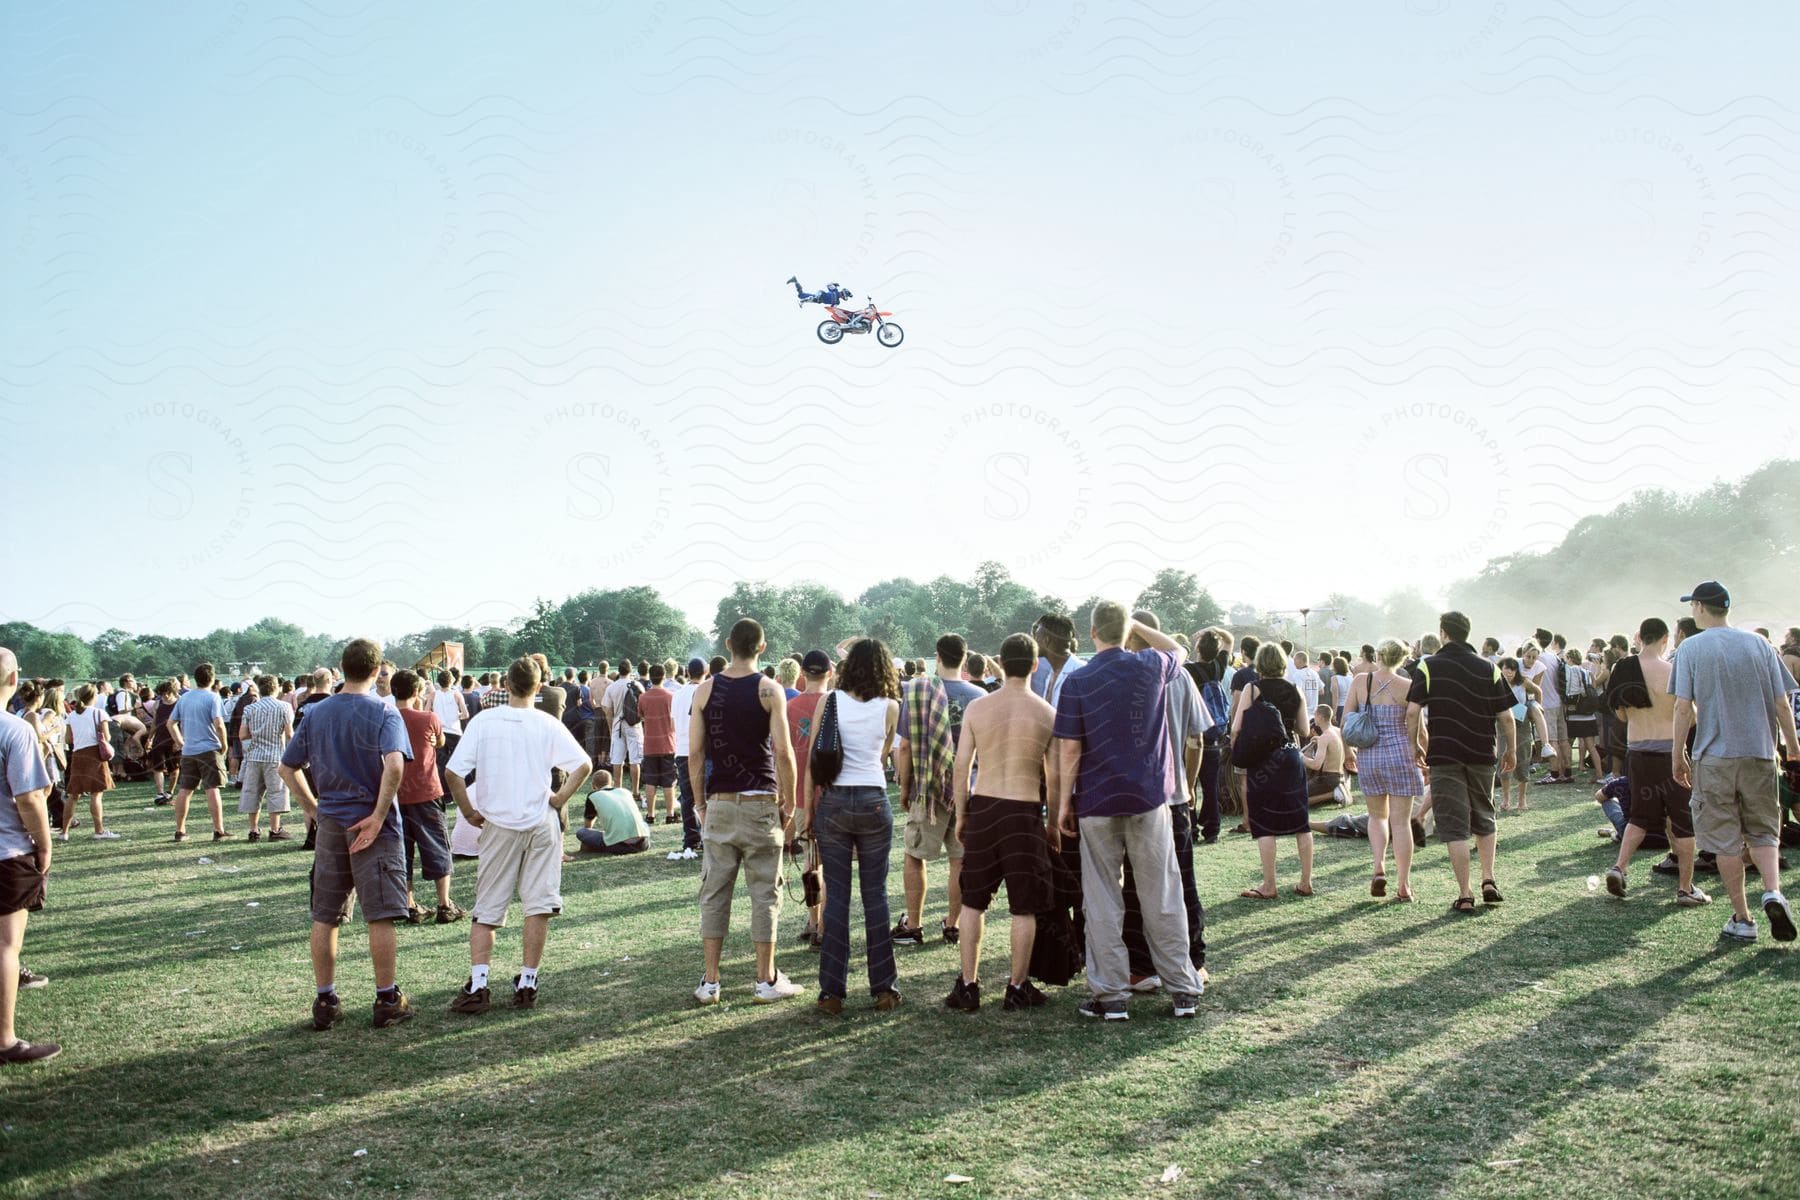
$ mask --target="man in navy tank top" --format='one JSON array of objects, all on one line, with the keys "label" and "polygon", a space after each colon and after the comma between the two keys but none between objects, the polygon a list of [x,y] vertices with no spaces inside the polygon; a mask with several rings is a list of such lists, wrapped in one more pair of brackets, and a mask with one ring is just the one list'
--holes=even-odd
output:
[{"label": "man in navy tank top", "polygon": [[719,966],[738,874],[743,872],[752,902],[751,927],[756,959],[755,1003],[769,1003],[799,995],[803,991],[775,967],[774,946],[782,898],[779,886],[783,853],[791,832],[795,792],[795,760],[786,718],[784,689],[761,673],[757,659],[766,648],[760,623],[745,617],[733,626],[727,638],[731,664],[699,685],[693,700],[686,762],[704,849],[700,902],[705,966],[695,997],[702,1004],[717,1003],[721,995]]}]

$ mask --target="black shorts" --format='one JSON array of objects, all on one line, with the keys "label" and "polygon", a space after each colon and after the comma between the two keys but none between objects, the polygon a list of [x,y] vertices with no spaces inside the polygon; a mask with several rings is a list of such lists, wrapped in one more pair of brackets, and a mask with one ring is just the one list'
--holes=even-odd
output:
[{"label": "black shorts", "polygon": [[673,754],[665,755],[647,755],[642,762],[640,785],[645,788],[658,787],[674,787],[676,783],[675,761]]},{"label": "black shorts", "polygon": [[962,840],[961,895],[963,905],[984,912],[1004,881],[1010,913],[1032,916],[1054,908],[1051,868],[1044,818],[1038,803],[971,795],[967,804]]},{"label": "black shorts", "polygon": [[415,848],[423,879],[434,882],[452,873],[452,863],[443,812],[437,802],[399,805],[407,854],[408,877],[410,880]]},{"label": "black shorts", "polygon": [[0,916],[18,912],[36,912],[44,906],[46,893],[46,877],[38,871],[36,855],[29,853],[0,861]]},{"label": "black shorts", "polygon": [[1675,783],[1672,772],[1672,756],[1670,751],[1630,751],[1627,756],[1627,775],[1630,787],[1626,823],[1652,833],[1663,833],[1666,818],[1670,835],[1677,838],[1694,838],[1694,832],[1690,790]]},{"label": "black shorts", "polygon": [[223,751],[213,750],[181,757],[177,785],[177,790],[207,790],[222,787],[228,774]]},{"label": "black shorts", "polygon": [[169,773],[179,771],[181,754],[171,742],[152,744],[147,756],[146,765],[149,770]]}]

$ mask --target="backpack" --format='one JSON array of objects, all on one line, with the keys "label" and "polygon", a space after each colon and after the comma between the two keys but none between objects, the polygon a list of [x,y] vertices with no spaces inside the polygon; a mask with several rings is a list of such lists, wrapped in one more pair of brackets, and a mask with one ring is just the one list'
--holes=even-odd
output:
[{"label": "backpack", "polygon": [[[1280,713],[1257,689],[1257,697],[1252,701],[1246,696],[1244,710],[1238,732],[1232,742],[1232,766],[1247,770],[1260,766],[1271,754],[1290,741]],[[1245,686],[1252,689],[1258,686],[1253,683]]]},{"label": "backpack", "polygon": [[1201,684],[1200,695],[1212,720],[1212,727],[1205,735],[1206,741],[1214,743],[1219,741],[1228,727],[1230,711],[1230,698],[1221,680],[1213,679]]},{"label": "backpack", "polygon": [[640,725],[642,720],[639,701],[642,690],[639,684],[634,681],[627,685],[622,703],[622,720],[628,726],[634,727]]},{"label": "backpack", "polygon": [[1580,716],[1596,716],[1604,709],[1604,696],[1593,683],[1591,674],[1584,671],[1582,677],[1582,691],[1571,696],[1567,690],[1568,670],[1566,664],[1559,664],[1558,686],[1570,713]]}]

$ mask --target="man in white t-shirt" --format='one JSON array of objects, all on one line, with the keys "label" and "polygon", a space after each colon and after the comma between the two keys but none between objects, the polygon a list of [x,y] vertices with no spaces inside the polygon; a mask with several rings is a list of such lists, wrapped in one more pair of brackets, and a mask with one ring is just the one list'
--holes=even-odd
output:
[{"label": "man in white t-shirt", "polygon": [[[523,970],[514,980],[514,1007],[531,1008],[536,1002],[539,969],[550,917],[561,912],[562,809],[587,777],[591,766],[586,752],[558,719],[534,706],[542,675],[538,665],[529,658],[518,658],[507,672],[509,703],[470,723],[448,765],[447,780],[462,820],[482,830],[470,942],[471,976],[450,1006],[453,1012],[478,1014],[490,1008],[488,977],[495,930],[503,924],[515,892],[524,912]],[[464,780],[474,770],[480,785],[480,808],[473,803]],[[549,782],[553,768],[566,772],[561,788],[552,793]]]},{"label": "man in white t-shirt", "polygon": [[672,712],[675,732],[677,793],[682,815],[683,841],[681,849],[668,852],[668,861],[690,861],[699,858],[702,843],[699,826],[695,816],[695,803],[687,767],[687,751],[689,746],[693,698],[706,674],[706,662],[695,656],[686,664],[686,677],[675,685]]},{"label": "man in white t-shirt", "polygon": [[1290,667],[1285,676],[1286,680],[1300,691],[1306,703],[1306,712],[1311,713],[1317,708],[1323,688],[1323,682],[1317,670],[1309,664],[1309,654],[1304,650],[1296,650],[1293,654]]},{"label": "man in white t-shirt", "polygon": [[640,721],[634,724],[627,721],[627,693],[634,692],[641,696],[646,684],[634,674],[634,664],[627,655],[620,664],[619,677],[604,690],[602,701],[602,719],[607,722],[610,732],[610,763],[617,785],[627,787],[635,797],[640,792],[643,751],[643,727]]},{"label": "man in white t-shirt", "polygon": [[431,709],[439,719],[445,736],[445,743],[440,754],[440,775],[446,772],[448,763],[458,745],[469,714],[462,692],[457,688],[454,674],[448,670],[439,670],[436,675],[436,689],[431,696]]},{"label": "man in white t-shirt", "polygon": [[393,711],[399,712],[398,703],[391,690],[391,680],[397,669],[395,664],[390,661],[384,661],[380,666],[375,681],[375,695],[384,706]]}]

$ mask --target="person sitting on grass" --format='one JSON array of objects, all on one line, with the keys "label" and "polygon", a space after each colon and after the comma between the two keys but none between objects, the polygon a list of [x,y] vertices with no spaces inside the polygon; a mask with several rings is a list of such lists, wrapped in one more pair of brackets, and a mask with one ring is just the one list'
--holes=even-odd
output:
[{"label": "person sitting on grass", "polygon": [[[508,706],[487,710],[467,728],[449,764],[447,780],[462,819],[482,830],[470,942],[471,975],[450,1005],[451,1011],[472,1015],[486,1012],[490,1006],[488,976],[496,929],[503,925],[514,894],[519,896],[525,917],[522,972],[513,978],[515,1008],[532,1008],[537,998],[540,962],[547,938],[549,918],[561,912],[562,809],[591,771],[587,754],[559,718],[535,706],[542,670],[530,657],[514,660],[507,673]],[[481,809],[471,801],[464,778],[473,769],[481,781]],[[566,773],[559,789],[551,793],[549,772],[559,768]]]},{"label": "person sitting on grass", "polygon": [[648,849],[649,828],[629,789],[613,786],[610,770],[601,769],[593,773],[594,789],[586,797],[584,825],[574,833],[582,851],[608,855],[640,854]]},{"label": "person sitting on grass", "polygon": [[1343,776],[1346,748],[1341,732],[1333,723],[1333,705],[1319,702],[1315,707],[1311,728],[1313,737],[1302,752],[1302,759],[1307,771],[1307,801],[1309,807],[1331,806],[1347,802],[1339,791]]}]

